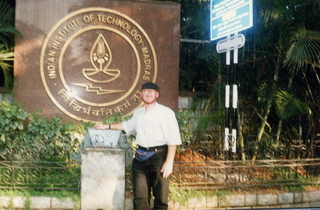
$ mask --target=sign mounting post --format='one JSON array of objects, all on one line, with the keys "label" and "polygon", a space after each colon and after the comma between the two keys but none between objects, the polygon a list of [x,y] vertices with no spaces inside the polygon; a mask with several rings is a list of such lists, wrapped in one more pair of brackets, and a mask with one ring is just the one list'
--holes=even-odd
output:
[{"label": "sign mounting post", "polygon": [[[245,36],[242,34],[238,34],[238,32],[252,27],[253,23],[252,0],[211,0],[211,8],[210,35],[211,41],[227,36],[227,38],[219,41],[217,44],[216,49],[218,53],[226,53],[227,76],[226,81],[225,108],[226,108],[225,121],[225,125],[224,146],[225,150],[229,151],[230,121],[229,113],[230,103],[230,56],[231,51],[234,51],[233,59],[234,67],[234,80],[232,88],[232,106],[233,110],[232,127],[231,138],[232,136],[231,145],[233,154],[236,152],[236,143],[237,137],[236,122],[237,118],[236,118],[238,99],[238,93],[236,73],[238,61],[238,49],[243,47],[245,42]],[[235,34],[232,37],[231,34]]]}]

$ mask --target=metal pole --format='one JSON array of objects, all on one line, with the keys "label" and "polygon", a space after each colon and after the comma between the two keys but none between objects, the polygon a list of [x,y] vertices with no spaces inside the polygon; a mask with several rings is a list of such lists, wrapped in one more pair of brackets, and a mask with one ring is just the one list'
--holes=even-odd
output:
[{"label": "metal pole", "polygon": [[224,144],[224,148],[225,150],[229,150],[229,140],[228,142],[229,136],[229,116],[230,96],[230,92],[229,77],[230,65],[227,65],[227,73],[225,93],[225,127]]},{"label": "metal pole", "polygon": [[[233,109],[233,113],[232,132],[232,152],[235,153],[236,151],[237,132],[237,117],[236,119],[237,113],[238,96],[237,81],[237,74],[238,56],[238,48],[235,48],[234,51],[234,77],[233,90],[232,95],[233,93],[233,101],[232,105]],[[235,37],[238,36],[238,33],[235,33]]]},{"label": "metal pole", "polygon": [[232,130],[232,152],[235,153],[236,151],[237,131],[237,127],[236,129],[237,124],[237,120],[236,116],[237,110],[238,92],[237,87],[236,78],[237,64],[235,64],[234,73],[234,81],[232,95],[233,93],[233,113]]},{"label": "metal pole", "polygon": [[[227,73],[226,83],[225,104],[225,127],[224,144],[224,148],[227,152],[229,149],[229,128],[230,124],[229,120],[229,116],[230,98],[230,75],[229,77],[230,71],[230,53],[229,49],[226,53],[226,57]],[[231,37],[230,36],[229,34],[227,38]]]},{"label": "metal pole", "polygon": [[[238,98],[237,75],[238,53],[238,49],[242,47],[245,42],[245,38],[243,34],[239,34],[236,32],[232,38],[229,34],[226,39],[218,41],[216,49],[218,53],[222,53],[226,52],[226,56],[227,74],[226,78],[225,109],[225,126],[224,145],[224,149],[228,151],[229,149],[229,138],[230,134],[232,138],[232,152],[234,153],[236,152],[237,130],[237,112]],[[234,51],[234,80],[232,88],[232,106],[233,110],[232,125],[230,129],[230,118],[229,114],[230,110],[229,111],[230,105],[230,75],[229,77],[230,71],[230,54],[233,49]],[[231,134],[229,133],[231,128],[232,130]]]}]

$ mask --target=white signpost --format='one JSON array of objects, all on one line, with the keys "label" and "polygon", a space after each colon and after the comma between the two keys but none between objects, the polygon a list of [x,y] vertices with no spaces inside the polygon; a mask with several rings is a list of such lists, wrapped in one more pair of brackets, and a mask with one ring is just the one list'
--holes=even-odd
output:
[{"label": "white signpost", "polygon": [[[253,23],[252,0],[211,0],[211,16],[210,35],[211,41],[218,39],[222,37],[227,36],[227,38],[219,41],[216,47],[218,53],[226,53],[227,77],[226,86],[225,109],[226,107],[225,126],[224,147],[228,152],[229,148],[229,138],[230,134],[229,123],[230,91],[229,79],[230,63],[230,53],[233,49],[234,53],[234,82],[232,90],[232,103],[233,113],[232,130],[231,135],[232,139],[231,144],[232,148],[232,152],[235,153],[236,151],[237,129],[236,131],[236,117],[238,98],[238,93],[236,75],[236,70],[238,62],[238,49],[244,46],[245,40],[245,36],[242,34],[238,34],[238,32],[252,27]],[[231,36],[232,33],[235,36]]]}]

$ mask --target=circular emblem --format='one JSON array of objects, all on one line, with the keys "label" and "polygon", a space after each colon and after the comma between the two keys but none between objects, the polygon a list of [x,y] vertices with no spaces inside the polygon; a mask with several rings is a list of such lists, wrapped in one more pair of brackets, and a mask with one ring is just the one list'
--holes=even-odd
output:
[{"label": "circular emblem", "polygon": [[156,82],[157,73],[157,62],[155,50],[150,39],[142,27],[129,17],[119,12],[110,9],[96,8],[88,8],[76,11],[65,17],[56,24],[48,34],[41,51],[40,70],[42,82],[48,95],[55,105],[63,112],[70,117],[77,120],[92,121],[100,121],[116,113],[121,113],[122,116],[131,114],[138,106],[142,105],[140,98],[141,93],[140,90],[142,84],[148,81]]}]

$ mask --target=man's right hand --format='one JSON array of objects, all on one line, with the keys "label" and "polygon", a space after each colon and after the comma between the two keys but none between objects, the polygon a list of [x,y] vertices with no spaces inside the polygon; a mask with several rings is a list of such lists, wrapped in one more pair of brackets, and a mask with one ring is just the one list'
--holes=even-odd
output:
[{"label": "man's right hand", "polygon": [[102,130],[110,128],[109,127],[109,125],[100,123],[96,124],[95,124],[94,128],[97,129]]}]

